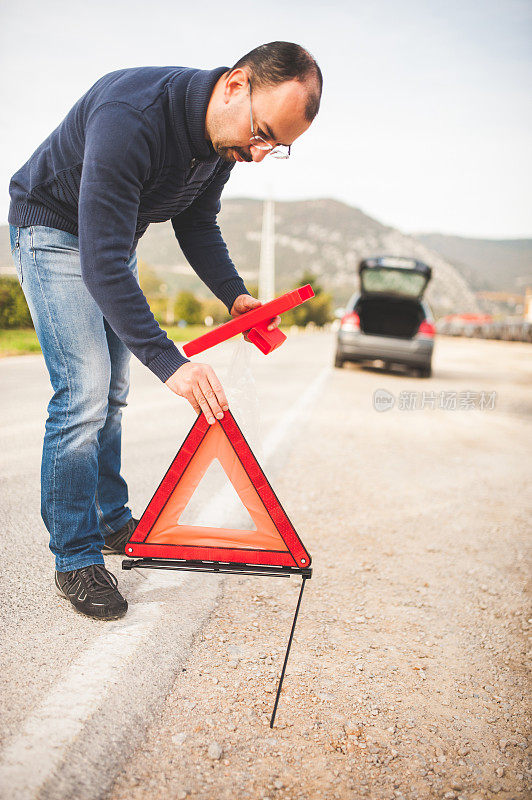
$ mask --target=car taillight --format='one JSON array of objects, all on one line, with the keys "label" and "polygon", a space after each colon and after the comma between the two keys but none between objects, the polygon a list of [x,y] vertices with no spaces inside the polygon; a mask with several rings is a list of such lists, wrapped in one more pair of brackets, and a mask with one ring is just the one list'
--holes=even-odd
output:
[{"label": "car taillight", "polygon": [[341,329],[345,331],[352,331],[360,329],[360,319],[358,314],[354,312],[349,313],[345,314],[341,321]]},{"label": "car taillight", "polygon": [[430,338],[434,337],[436,331],[434,326],[426,320],[423,320],[420,325],[417,334],[425,337]]}]

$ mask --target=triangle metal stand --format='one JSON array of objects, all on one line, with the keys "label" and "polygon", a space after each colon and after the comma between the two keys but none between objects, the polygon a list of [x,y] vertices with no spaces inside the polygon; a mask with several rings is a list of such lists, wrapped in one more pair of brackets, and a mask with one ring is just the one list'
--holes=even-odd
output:
[{"label": "triangle metal stand", "polygon": [[278,684],[274,706],[269,726],[273,728],[284,677],[306,580],[312,578],[312,569],[286,566],[269,566],[239,563],[176,560],[152,558],[141,558],[137,559],[127,559],[122,562],[122,569],[126,570],[139,569],[160,569],[194,571],[213,573],[242,574],[257,575],[275,577],[289,577],[294,574],[302,576],[302,582],[282,669]]}]

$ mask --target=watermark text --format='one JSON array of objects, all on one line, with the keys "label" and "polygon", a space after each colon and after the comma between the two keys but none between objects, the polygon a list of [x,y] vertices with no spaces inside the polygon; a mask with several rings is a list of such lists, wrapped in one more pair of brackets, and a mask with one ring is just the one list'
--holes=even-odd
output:
[{"label": "watermark text", "polygon": [[436,410],[452,411],[457,410],[495,410],[497,397],[497,391],[474,391],[470,390],[454,391],[401,391],[396,395],[385,389],[377,389],[373,394],[373,407],[380,412],[388,411],[394,407],[401,411]]}]

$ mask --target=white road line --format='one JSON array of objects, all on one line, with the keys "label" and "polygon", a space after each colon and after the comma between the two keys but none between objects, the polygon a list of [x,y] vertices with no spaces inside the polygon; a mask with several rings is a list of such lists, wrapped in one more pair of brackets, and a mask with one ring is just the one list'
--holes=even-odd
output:
[{"label": "white road line", "polygon": [[270,433],[263,445],[264,459],[269,461],[282,443],[286,441],[289,437],[291,428],[301,422],[302,417],[312,403],[318,395],[331,372],[331,368],[327,366],[320,372],[294,404],[289,409]]},{"label": "white road line", "polygon": [[58,685],[52,689],[43,702],[26,721],[21,731],[3,752],[0,762],[0,797],[12,800],[27,800],[34,797],[47,778],[61,762],[64,749],[81,731],[83,725],[102,701],[103,696],[113,683],[117,683],[120,670],[150,632],[161,613],[161,604],[147,603],[133,606],[123,620],[108,624],[106,630],[70,667]]},{"label": "white road line", "polygon": [[[61,762],[65,748],[81,730],[84,723],[101,703],[105,692],[115,683],[119,672],[157,623],[164,603],[149,603],[132,604],[125,619],[108,624],[106,629],[69,669],[59,684],[50,692],[41,705],[25,722],[19,735],[5,748],[0,758],[0,797],[12,800],[26,800],[32,798]],[[305,413],[317,396],[330,372],[328,367],[322,370],[282,417],[267,437],[263,447],[265,461],[271,460],[280,445],[290,436],[290,428],[301,423]],[[228,525],[237,508],[233,492],[224,487],[202,510],[201,516],[219,519],[221,526]],[[181,585],[191,577],[187,574],[159,574],[154,570],[137,589],[137,595],[158,589]]]}]

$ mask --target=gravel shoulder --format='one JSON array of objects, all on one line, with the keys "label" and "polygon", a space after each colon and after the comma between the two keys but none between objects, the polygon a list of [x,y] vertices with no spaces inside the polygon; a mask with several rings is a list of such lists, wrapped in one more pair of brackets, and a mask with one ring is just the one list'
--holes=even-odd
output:
[{"label": "gravel shoulder", "polygon": [[[532,771],[529,758],[530,719],[527,635],[530,628],[529,585],[531,497],[530,486],[531,425],[529,347],[524,344],[439,340],[434,378],[431,382],[351,367],[334,372],[273,486],[313,557],[313,576],[306,586],[274,729],[267,727],[300,585],[299,580],[233,576],[222,581],[214,612],[195,639],[192,651],[142,745],[130,753],[109,797],[113,800],[173,798],[203,800],[275,800],[437,798],[473,800],[492,797],[522,800],[532,795]],[[492,410],[392,410],[380,414],[372,408],[372,393],[379,387],[389,391],[498,390],[497,407]]]}]

